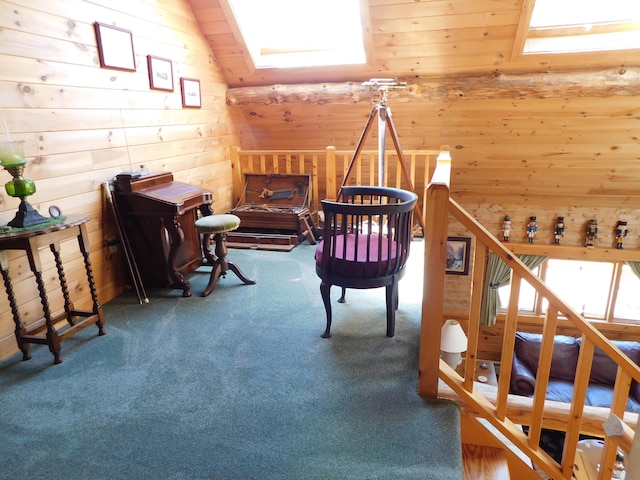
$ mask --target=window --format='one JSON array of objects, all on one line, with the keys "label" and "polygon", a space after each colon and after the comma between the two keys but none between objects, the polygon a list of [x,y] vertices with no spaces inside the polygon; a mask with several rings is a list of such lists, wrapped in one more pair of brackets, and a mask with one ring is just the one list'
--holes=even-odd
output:
[{"label": "window", "polygon": [[640,2],[633,0],[535,0],[533,9],[524,13],[519,26],[518,38],[524,38],[524,43],[517,46],[525,54],[584,52],[633,49],[640,49]]},{"label": "window", "polygon": [[[536,291],[530,284],[525,281],[521,282],[518,306],[521,311],[531,312],[535,311],[536,299]],[[503,307],[507,305],[509,301],[510,291],[510,284],[499,288],[498,293],[500,304]],[[540,267],[537,267],[531,271],[540,277]]]},{"label": "window", "polygon": [[[612,263],[549,259],[547,264],[545,283],[571,307],[586,318],[605,319],[614,265]],[[548,306],[545,300],[541,311],[546,312]]]},{"label": "window", "polygon": [[363,35],[362,17],[360,10],[360,0],[227,0],[244,41],[256,68],[277,68],[356,64],[366,63]]},{"label": "window", "polygon": [[622,319],[640,321],[640,302],[638,292],[640,292],[640,278],[633,272],[629,266],[625,264],[622,269],[614,312],[614,317]]},{"label": "window", "polygon": [[[628,265],[621,263],[552,259],[548,259],[533,272],[544,280],[551,289],[576,311],[588,319],[621,322],[640,322],[640,279]],[[548,306],[547,300],[537,298],[535,290],[527,283],[523,281],[521,285],[518,306],[519,312],[542,316],[546,311]],[[504,308],[509,302],[510,285],[497,289],[501,304]]]}]

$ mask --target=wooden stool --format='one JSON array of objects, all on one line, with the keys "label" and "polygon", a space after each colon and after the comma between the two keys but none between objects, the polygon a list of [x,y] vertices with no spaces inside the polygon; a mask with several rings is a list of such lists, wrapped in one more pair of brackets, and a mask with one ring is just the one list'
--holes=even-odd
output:
[{"label": "wooden stool", "polygon": [[[208,284],[202,294],[203,297],[208,296],[215,287],[220,276],[225,277],[228,269],[234,273],[246,284],[255,284],[256,282],[248,277],[234,264],[227,260],[228,249],[226,243],[226,233],[234,230],[238,228],[240,224],[240,218],[232,214],[217,214],[199,218],[194,224],[198,233],[203,235],[202,243],[202,247],[204,255],[207,260],[207,264],[212,266],[211,276]],[[212,234],[216,244],[215,249],[215,255],[210,252]]]}]

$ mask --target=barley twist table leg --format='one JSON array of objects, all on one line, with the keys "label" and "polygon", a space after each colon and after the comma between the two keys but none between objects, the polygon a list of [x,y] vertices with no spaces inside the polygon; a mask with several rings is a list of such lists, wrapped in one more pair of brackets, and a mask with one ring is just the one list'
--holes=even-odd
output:
[{"label": "barley twist table leg", "polygon": [[[17,344],[23,355],[23,360],[28,360],[31,358],[31,354],[29,350],[29,344],[22,341],[22,335],[24,334],[25,330],[21,320],[14,292],[8,270],[3,267],[1,271],[11,310],[15,326],[15,333]],[[4,252],[2,252],[2,253],[4,257]]]},{"label": "barley twist table leg", "polygon": [[61,345],[60,338],[53,324],[53,320],[43,278],[41,271],[35,270],[34,274],[39,292],[45,320],[47,332],[46,335],[49,349],[54,356],[54,363],[58,364],[62,362],[61,355],[60,357]]},{"label": "barley twist table leg", "polygon": [[71,313],[74,307],[71,301],[67,282],[61,258],[59,244],[53,243],[49,246],[53,254],[64,301],[64,309],[66,313],[67,320],[70,325],[74,325],[75,321]]}]

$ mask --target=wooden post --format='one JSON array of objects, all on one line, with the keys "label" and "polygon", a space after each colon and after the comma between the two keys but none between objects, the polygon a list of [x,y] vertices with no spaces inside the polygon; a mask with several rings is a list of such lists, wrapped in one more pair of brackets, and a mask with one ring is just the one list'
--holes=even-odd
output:
[{"label": "wooden post", "polygon": [[423,396],[436,398],[438,394],[438,383],[440,366],[440,339],[443,316],[443,307],[446,261],[446,253],[448,226],[450,164],[450,159],[438,162],[432,181],[426,189],[424,206],[425,238],[423,299],[420,337],[418,393]]},{"label": "wooden post", "polygon": [[311,195],[310,199],[313,211],[314,212],[318,212],[320,208],[319,190],[318,167],[318,156],[315,152],[312,156],[312,182],[310,195]]},{"label": "wooden post", "polygon": [[329,199],[337,199],[337,188],[336,181],[337,177],[336,154],[336,146],[328,146],[326,149],[326,197]]},{"label": "wooden post", "polygon": [[233,206],[237,205],[244,190],[244,183],[242,167],[240,159],[240,151],[239,147],[234,146],[230,148],[230,156],[232,171],[233,193],[234,202]]},{"label": "wooden post", "polygon": [[[480,241],[476,238],[474,249],[472,270],[471,297],[469,311],[469,319],[467,325],[467,331],[468,343],[466,357],[465,372],[474,372],[477,358],[477,350],[479,342],[479,331],[480,325],[479,321],[482,301],[484,278],[488,253],[487,247]],[[471,390],[475,375],[465,375],[465,388]]]}]

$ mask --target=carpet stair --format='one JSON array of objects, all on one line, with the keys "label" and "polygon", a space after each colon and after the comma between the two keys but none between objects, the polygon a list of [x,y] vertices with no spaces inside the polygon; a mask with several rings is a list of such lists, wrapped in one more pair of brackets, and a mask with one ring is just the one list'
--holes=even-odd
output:
[{"label": "carpet stair", "polygon": [[469,444],[464,443],[462,446],[462,451],[464,480],[510,480],[509,468],[506,456],[503,450],[499,448]]}]

